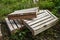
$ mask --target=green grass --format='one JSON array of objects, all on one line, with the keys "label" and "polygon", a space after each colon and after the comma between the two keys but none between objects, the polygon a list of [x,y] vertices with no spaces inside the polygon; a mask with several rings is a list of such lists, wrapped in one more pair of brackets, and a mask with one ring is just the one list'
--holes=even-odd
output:
[{"label": "green grass", "polygon": [[[31,7],[36,7],[36,6],[39,6],[40,9],[47,9],[49,10],[60,19],[60,14],[58,13],[58,9],[59,9],[58,6],[60,6],[59,4],[60,4],[59,0],[57,1],[57,0],[54,1],[54,0],[45,0],[45,1],[44,0],[39,0],[39,2],[36,4],[34,4],[32,0],[0,0],[0,21],[2,21],[3,20],[3,22],[5,17],[7,17],[8,14],[12,13],[13,11],[15,11],[15,10],[21,10],[21,9],[31,8]],[[26,39],[30,39],[30,40],[36,39],[36,40],[44,40],[45,38],[46,40],[55,40],[57,37],[56,36],[59,35],[60,32],[59,31],[57,31],[57,29],[55,29],[55,27],[58,27],[58,30],[59,30],[60,26],[59,26],[60,23],[56,25],[55,27],[51,28],[41,33],[37,36],[35,38],[30,37],[31,35],[29,36],[29,35],[28,36],[26,31],[29,31],[26,29],[24,31],[21,32],[21,31],[18,31],[17,34],[14,35],[8,36],[8,38],[11,38],[11,40],[13,39],[20,40],[21,39],[21,40],[25,38],[27,38],[25,39],[26,40]],[[7,30],[6,26],[3,27],[3,29],[5,33]],[[7,32],[4,37],[6,36]],[[19,36],[19,34],[22,34]],[[60,38],[60,36],[58,36]],[[7,39],[7,37],[5,39]],[[58,3],[58,5],[57,4]],[[5,31],[6,30],[6,31]],[[17,34],[18,34],[18,35]],[[19,38],[20,37],[20,38]]]},{"label": "green grass", "polygon": [[39,6],[40,9],[46,9],[53,10],[54,9],[56,5],[54,4],[57,4],[53,2],[55,1],[48,0],[44,0],[46,1],[41,0],[36,4],[34,4],[32,0],[0,0],[0,19],[4,19],[4,17],[5,17],[10,13],[11,13],[16,10],[24,9],[34,7]]},{"label": "green grass", "polygon": [[24,9],[27,8],[34,7],[36,5],[34,4],[33,4],[32,0],[19,0],[21,1],[17,0],[1,0],[0,3],[0,17],[2,17],[2,18],[6,16],[10,13],[16,10]]}]

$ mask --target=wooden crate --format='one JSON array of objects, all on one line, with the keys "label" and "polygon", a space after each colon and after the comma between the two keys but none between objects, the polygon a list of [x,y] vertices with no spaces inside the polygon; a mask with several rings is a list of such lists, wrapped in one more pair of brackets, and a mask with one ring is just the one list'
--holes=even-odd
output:
[{"label": "wooden crate", "polygon": [[1,23],[0,25],[0,40],[3,40],[3,38],[1,30]]},{"label": "wooden crate", "polygon": [[18,10],[10,14],[8,14],[8,18],[11,19],[20,19],[18,18],[23,19],[27,19],[36,18],[36,14],[38,11],[38,7],[33,8],[26,9],[20,10]]},{"label": "wooden crate", "polygon": [[8,18],[13,20],[14,19],[27,19],[36,18],[36,12],[31,12],[34,14],[27,15],[29,14],[24,15],[16,14],[8,15]]},{"label": "wooden crate", "polygon": [[16,30],[22,30],[24,26],[23,23],[22,25],[20,19],[9,20],[8,18],[5,18],[6,22],[11,33],[11,34],[16,32]]},{"label": "wooden crate", "polygon": [[31,20],[27,20],[23,19],[23,22],[26,27],[32,32],[32,36],[33,34],[34,36],[42,32],[55,25],[56,23],[57,21],[58,23],[58,18],[51,13],[50,11],[46,10],[40,10],[37,14],[37,18],[35,18]]}]

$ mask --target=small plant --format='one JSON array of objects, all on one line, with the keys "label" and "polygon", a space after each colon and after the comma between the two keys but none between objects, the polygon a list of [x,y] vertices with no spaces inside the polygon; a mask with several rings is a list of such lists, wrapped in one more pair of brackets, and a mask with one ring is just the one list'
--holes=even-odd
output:
[{"label": "small plant", "polygon": [[18,30],[16,30],[16,33],[11,35],[10,39],[11,38],[13,40],[24,40],[26,35],[28,34],[26,33],[30,31],[27,29],[26,29],[22,31]]}]

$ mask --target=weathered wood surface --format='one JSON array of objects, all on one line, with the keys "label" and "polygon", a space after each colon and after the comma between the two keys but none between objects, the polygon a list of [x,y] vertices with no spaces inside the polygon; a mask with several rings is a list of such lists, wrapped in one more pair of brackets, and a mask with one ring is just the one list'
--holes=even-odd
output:
[{"label": "weathered wood surface", "polygon": [[23,18],[24,25],[29,28],[32,33],[33,36],[34,34],[34,36],[42,32],[55,25],[58,20],[59,19],[50,12],[51,11],[45,10],[40,10],[37,14],[37,18],[31,19],[33,20],[24,20]]},{"label": "weathered wood surface", "polygon": [[[24,25],[20,23],[20,21],[19,22],[17,18],[17,21],[16,19],[12,20],[10,20],[7,18],[5,18],[6,22],[11,33],[12,34],[13,32],[14,34],[16,30],[22,30],[22,29]],[[19,20],[20,20],[20,19],[19,19]]]},{"label": "weathered wood surface", "polygon": [[0,40],[3,40],[3,37],[1,29],[1,23],[0,25]]},{"label": "weathered wood surface", "polygon": [[18,18],[23,19],[34,18],[36,18],[36,14],[38,11],[39,10],[38,7],[36,7],[34,8],[25,9],[21,10],[18,10],[10,14],[8,14],[8,18],[11,19],[20,19]]},{"label": "weathered wood surface", "polygon": [[23,15],[25,16],[17,15],[9,15],[8,18],[13,20],[14,19],[29,19],[36,18],[36,15],[34,14],[32,15]]}]

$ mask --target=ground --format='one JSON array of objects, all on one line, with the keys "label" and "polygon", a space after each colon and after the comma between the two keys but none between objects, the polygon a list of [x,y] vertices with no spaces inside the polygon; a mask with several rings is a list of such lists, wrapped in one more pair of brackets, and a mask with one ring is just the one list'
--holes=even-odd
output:
[{"label": "ground", "polygon": [[[35,36],[33,36],[29,33],[31,32],[29,32],[25,34],[26,36],[25,35],[24,39],[21,40],[60,40],[60,28],[59,30],[60,26],[59,23],[54,26],[43,32]],[[3,23],[2,27],[3,25],[2,30],[4,40],[13,40],[10,36],[9,29],[7,27],[6,23],[4,21]],[[26,30],[25,28],[24,30]],[[26,34],[27,34],[28,35],[26,35]]]},{"label": "ground", "polygon": [[[11,35],[10,34],[6,24],[4,18],[7,17],[8,14],[14,12],[15,10],[26,9],[26,8],[36,7],[37,6],[39,7],[39,9],[47,9],[50,10],[53,14],[56,15],[59,19],[60,20],[60,12],[58,12],[60,7],[60,1],[59,0],[56,0],[54,1],[54,0],[39,0],[39,2],[37,4],[34,4],[32,0],[0,0],[0,22],[2,24],[2,32],[4,37],[3,38],[4,38],[4,40],[13,40],[11,37]],[[47,30],[37,35],[38,36],[32,37],[32,35],[30,34],[30,31],[28,32],[28,36],[27,33],[23,35],[21,35],[22,37],[19,38],[14,36],[14,37],[12,36],[13,38],[18,38],[18,40],[20,40],[20,39],[23,40],[24,37],[24,40],[60,40],[60,23],[57,23],[58,24],[50,28]],[[28,31],[25,28],[24,30]],[[26,31],[23,31],[21,33]],[[59,22],[60,22],[60,21]],[[17,36],[17,35],[16,36]],[[15,39],[14,40],[15,40]]]}]

